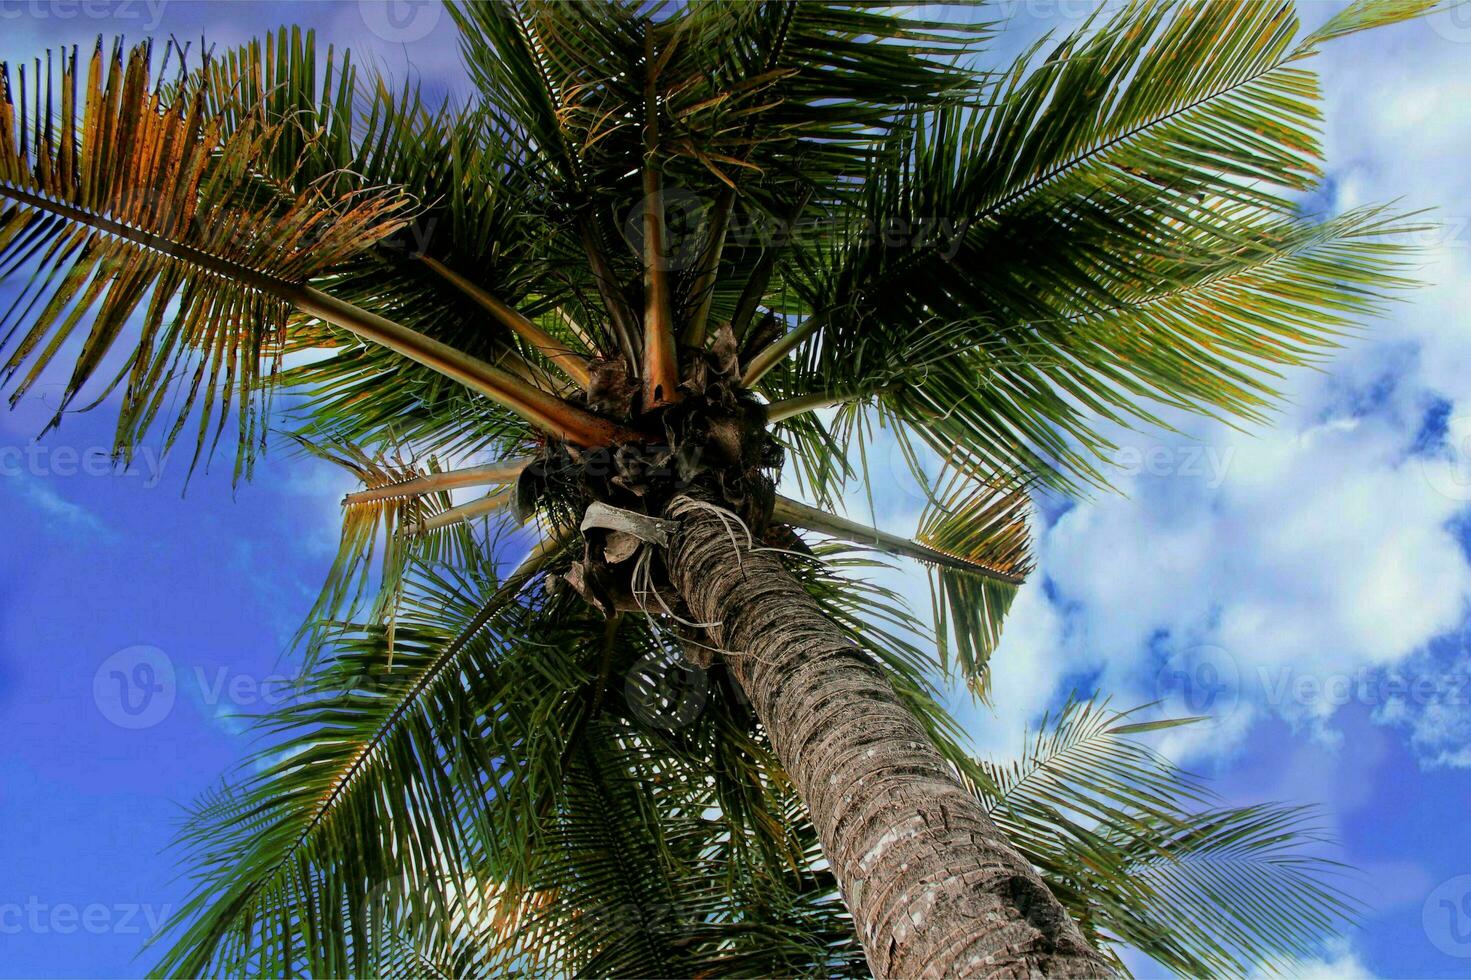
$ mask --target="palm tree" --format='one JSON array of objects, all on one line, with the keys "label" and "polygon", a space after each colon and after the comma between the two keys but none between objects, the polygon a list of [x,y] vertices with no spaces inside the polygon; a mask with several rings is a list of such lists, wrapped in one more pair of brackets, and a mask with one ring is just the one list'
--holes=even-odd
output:
[{"label": "palm tree", "polygon": [[[119,402],[118,457],[159,429],[168,447],[192,428],[194,462],[212,457],[227,425],[237,430],[236,477],[248,477],[272,419],[271,392],[289,393],[288,436],[363,478],[346,503],[342,551],[303,636],[314,671],[302,698],[266,723],[278,735],[245,783],[206,799],[188,836],[203,851],[200,886],[162,968],[179,974],[579,969],[598,974],[858,970],[846,916],[875,975],[1097,975],[1117,968],[1102,943],[1154,943],[1177,969],[1227,968],[1257,948],[1290,949],[1313,919],[1230,917],[1228,893],[1182,876],[1150,898],[1215,912],[1160,938],[1116,892],[1153,857],[1279,841],[1294,819],[1278,811],[1183,818],[1160,798],[1111,829],[1106,805],[1075,826],[1049,794],[1014,816],[1003,776],[964,755],[896,598],[841,572],[862,559],[809,545],[800,530],[919,560],[932,569],[940,667],[981,696],[1004,610],[1030,568],[1026,519],[1031,494],[1104,484],[1102,423],[1155,423],[1155,405],[1254,420],[1270,405],[1273,370],[1310,361],[1395,287],[1397,217],[1377,208],[1315,218],[1296,203],[1320,176],[1313,52],[1336,37],[1422,13],[1431,0],[1361,0],[1302,37],[1289,4],[1138,2],[994,73],[975,69],[991,27],[804,0],[794,4],[473,4],[453,8],[478,101],[428,109],[413,90],[360,89],[352,65],[292,30],[191,68],[177,47],[58,52],[7,82],[0,141],[0,270],[25,282],[2,327],[13,399],[64,356],[73,366],[58,419],[84,391]],[[834,515],[844,489],[862,485],[875,422],[900,445],[929,504],[912,541]],[[494,566],[534,522],[541,539],[509,575]],[[811,503],[775,493],[784,471]],[[460,488],[492,488],[456,506]]]}]

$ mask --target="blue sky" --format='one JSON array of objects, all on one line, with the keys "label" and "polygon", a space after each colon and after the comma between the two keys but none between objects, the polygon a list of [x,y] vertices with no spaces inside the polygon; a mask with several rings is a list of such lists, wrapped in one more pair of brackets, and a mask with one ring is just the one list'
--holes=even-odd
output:
[{"label": "blue sky", "polygon": [[[1396,977],[1471,975],[1471,710],[1471,622],[1471,141],[1471,6],[1337,45],[1322,56],[1330,178],[1314,205],[1330,211],[1378,200],[1436,209],[1442,230],[1423,236],[1425,289],[1347,345],[1324,369],[1287,378],[1288,401],[1273,425],[1244,432],[1183,418],[1177,434],[1119,433],[1118,496],[1044,506],[1038,541],[1041,571],[1019,599],[995,662],[995,712],[956,703],[980,749],[1014,752],[1025,726],[1074,687],[1098,687],[1124,706],[1164,698],[1167,711],[1211,710],[1217,720],[1161,743],[1174,757],[1211,776],[1227,799],[1317,802],[1342,846],[1337,856],[1363,870],[1354,888],[1370,906],[1358,931],[1294,973]],[[0,515],[7,538],[0,583],[0,931],[0,976],[132,976],[150,965],[139,946],[188,890],[168,843],[182,805],[246,755],[251,744],[237,719],[277,697],[291,664],[285,649],[330,559],[344,477],[316,462],[272,454],[251,484],[232,491],[227,471],[197,478],[181,498],[187,461],[146,454],[133,474],[104,473],[91,461],[111,444],[106,415],[76,416],[38,442],[56,386],[46,384],[0,420]],[[0,54],[18,60],[58,43],[89,43],[94,34],[199,38],[228,46],[282,22],[308,23],[399,79],[414,70],[432,90],[464,90],[449,19],[432,6],[343,3],[210,5],[0,2]],[[1005,50],[1049,27],[1075,23],[1093,5],[1065,0],[1016,0],[995,8],[1013,19]],[[912,525],[920,505],[897,480],[877,479],[876,517],[885,528]],[[922,572],[896,571],[892,584],[927,605]],[[1303,17],[1316,22],[1334,5],[1308,3]],[[160,688],[154,700],[139,700],[140,682]]]}]

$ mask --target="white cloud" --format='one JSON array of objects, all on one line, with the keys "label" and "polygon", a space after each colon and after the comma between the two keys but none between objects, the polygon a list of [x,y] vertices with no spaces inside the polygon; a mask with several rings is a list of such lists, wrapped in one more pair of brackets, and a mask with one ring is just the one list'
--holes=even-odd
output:
[{"label": "white cloud", "polygon": [[1392,688],[1387,681],[1382,690],[1384,695],[1375,706],[1375,721],[1403,730],[1421,762],[1428,768],[1449,767],[1464,768],[1471,766],[1471,658],[1458,638],[1450,647],[1460,653],[1448,657],[1443,650],[1426,651],[1394,672]]},{"label": "white cloud", "polygon": [[1260,975],[1296,977],[1305,980],[1356,980],[1374,977],[1374,973],[1367,968],[1347,941],[1339,940],[1330,944],[1321,957],[1310,959],[1287,959],[1274,964],[1272,971]]},{"label": "white cloud", "polygon": [[93,545],[117,539],[116,532],[110,528],[95,514],[87,508],[68,500],[40,478],[23,473],[4,477],[4,485],[13,486],[20,496],[40,512],[47,519],[47,526],[57,531],[84,535],[87,542]]},{"label": "white cloud", "polygon": [[[1269,971],[1253,974],[1252,977],[1271,976],[1300,978],[1304,980],[1358,980],[1375,977],[1374,973],[1367,968],[1351,945],[1345,941],[1336,940],[1326,946],[1320,957],[1279,959],[1273,962]],[[1174,975],[1153,961],[1132,950],[1125,950],[1124,959],[1130,973],[1141,980],[1163,980]]]},{"label": "white cloud", "polygon": [[[996,702],[1009,720],[1000,728],[1036,714],[1074,677],[1086,677],[1127,705],[1170,696],[1174,712],[1226,714],[1211,728],[1176,734],[1173,749],[1231,753],[1255,721],[1276,713],[1317,730],[1344,701],[1326,683],[1351,687],[1361,674],[1404,659],[1462,623],[1471,572],[1450,522],[1463,503],[1439,492],[1417,458],[1406,455],[1415,434],[1373,418],[1303,422],[1301,413],[1273,428],[1245,436],[1220,426],[1196,426],[1196,432],[1228,462],[1215,489],[1207,469],[1145,472],[1118,481],[1128,496],[1109,496],[1070,509],[1038,535],[1040,566],[1053,588],[1050,600],[1034,582],[1015,605],[995,663]],[[1157,446],[1172,450],[1156,457],[1182,462],[1197,443],[1164,438],[1140,444],[1147,458]],[[1223,685],[1224,695],[1201,703],[1173,680],[1181,670],[1191,681]]]}]

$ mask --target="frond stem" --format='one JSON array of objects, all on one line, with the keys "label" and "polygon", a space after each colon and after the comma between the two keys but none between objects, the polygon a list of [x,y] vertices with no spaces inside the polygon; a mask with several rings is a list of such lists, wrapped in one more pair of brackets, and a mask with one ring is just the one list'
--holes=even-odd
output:
[{"label": "frond stem", "polygon": [[413,479],[348,494],[343,499],[343,506],[352,506],[396,498],[421,495],[469,486],[510,483],[514,481],[531,461],[530,457],[429,474]]},{"label": "frond stem", "polygon": [[573,351],[562,341],[548,333],[527,317],[435,259],[427,255],[419,255],[419,261],[492,315],[496,320],[519,336],[556,365],[566,375],[585,389],[590,380],[584,357]]},{"label": "frond stem", "polygon": [[778,422],[806,412],[838,406],[867,396],[865,395],[831,395],[823,393],[813,393],[771,402],[766,407],[766,414],[769,422]]},{"label": "frond stem", "polygon": [[913,540],[858,523],[823,511],[779,494],[773,508],[773,520],[877,548],[887,553],[911,558],[931,564],[953,568],[1010,585],[1020,585],[1025,581],[1023,576],[1001,571],[984,564],[956,556]]},{"label": "frond stem", "polygon": [[600,296],[608,316],[615,340],[630,365],[636,372],[639,366],[638,345],[635,340],[637,333],[632,322],[632,316],[619,290],[618,284],[592,226],[587,221],[579,221],[579,235]]},{"label": "frond stem", "polygon": [[247,896],[257,891],[289,863],[351,786],[383,741],[418,699],[441,674],[452,665],[465,647],[519,592],[526,582],[544,567],[563,542],[558,538],[550,536],[538,543],[513,573],[504,580],[497,592],[484,603],[470,621],[426,667],[370,738],[360,747],[335,781],[332,788],[317,805],[308,824],[269,871],[252,882]]},{"label": "frond stem", "polygon": [[698,273],[689,294],[697,304],[685,327],[683,341],[688,347],[703,348],[706,340],[708,318],[714,296],[714,286],[725,243],[729,221],[734,205],[735,191],[727,186],[722,191],[712,208],[707,239],[699,260]]},{"label": "frond stem", "polygon": [[467,503],[452,507],[405,529],[411,534],[420,535],[456,524],[498,510],[507,505],[514,499],[514,492],[507,488]]},{"label": "frond stem", "polygon": [[657,157],[659,134],[656,50],[651,25],[645,38],[645,57],[646,61],[643,184],[644,285],[645,297],[643,365],[643,408],[647,410],[678,401],[678,367],[664,233],[665,216],[662,195],[662,176],[659,171]]},{"label": "frond stem", "polygon": [[824,314],[815,314],[808,317],[798,326],[771,343],[753,358],[742,379],[742,385],[748,388],[752,387],[801,343],[814,334],[824,321]]},{"label": "frond stem", "polygon": [[593,414],[529,384],[503,370],[389,320],[307,286],[298,286],[278,294],[303,312],[330,323],[424,365],[496,401],[557,438],[582,446],[603,446],[621,442],[639,441],[642,437],[633,430]]}]

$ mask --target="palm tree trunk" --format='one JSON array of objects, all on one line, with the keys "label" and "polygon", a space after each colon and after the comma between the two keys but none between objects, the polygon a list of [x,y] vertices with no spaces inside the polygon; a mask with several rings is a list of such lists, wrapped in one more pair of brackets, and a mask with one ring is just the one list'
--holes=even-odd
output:
[{"label": "palm tree trunk", "polygon": [[1066,976],[1105,976],[1111,972],[1029,864],[1004,837],[895,694],[886,677],[821,610],[773,555],[744,547],[741,529],[682,497],[668,511],[681,524],[667,552],[671,580],[696,619],[706,625],[732,676],[742,686],[815,823],[827,858],[838,879],[875,977]]}]

